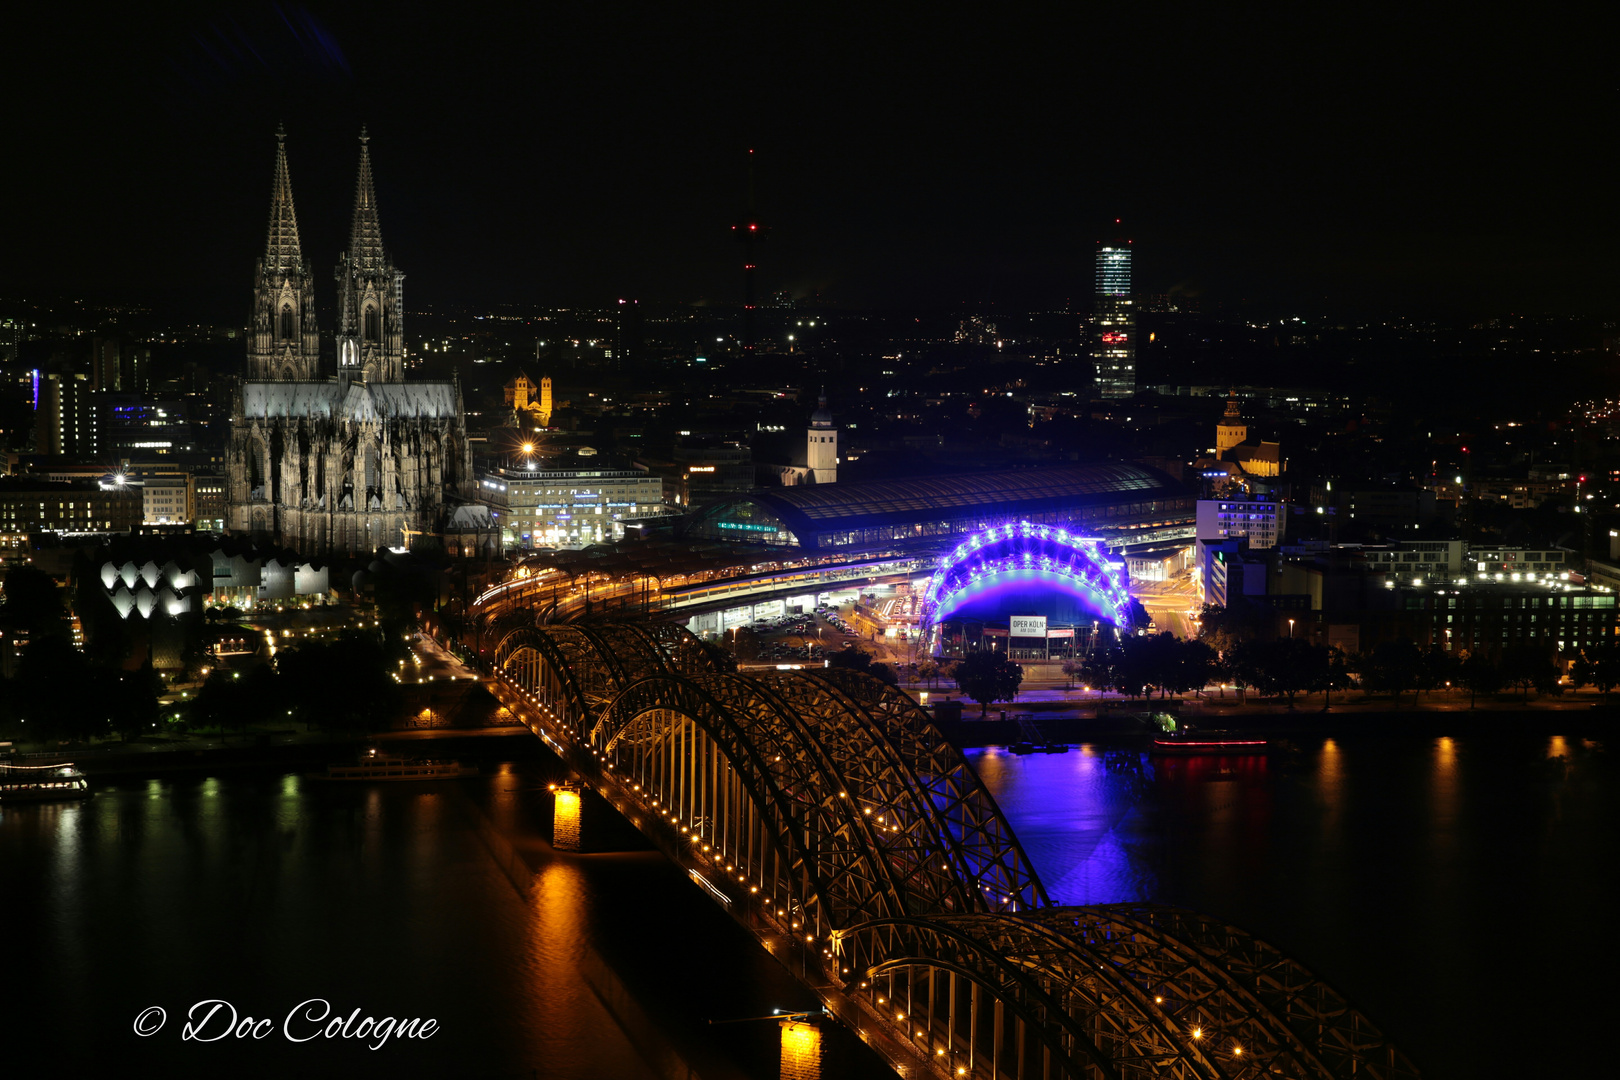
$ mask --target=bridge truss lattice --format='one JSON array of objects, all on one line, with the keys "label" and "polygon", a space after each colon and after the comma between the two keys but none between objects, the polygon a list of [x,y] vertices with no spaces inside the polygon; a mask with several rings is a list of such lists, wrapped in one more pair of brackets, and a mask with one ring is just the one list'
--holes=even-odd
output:
[{"label": "bridge truss lattice", "polygon": [[522,627],[506,635],[494,654],[497,676],[540,721],[543,733],[589,763],[642,828],[675,847],[715,890],[803,950],[806,970],[859,1013],[841,1017],[861,1028],[876,1024],[941,1077],[1219,1077],[1390,1078],[1417,1076],[1409,1061],[1332,989],[1273,948],[1215,919],[1151,904],[1055,907],[988,790],[908,696],[867,676],[839,669],[728,673],[704,644],[673,622]]}]

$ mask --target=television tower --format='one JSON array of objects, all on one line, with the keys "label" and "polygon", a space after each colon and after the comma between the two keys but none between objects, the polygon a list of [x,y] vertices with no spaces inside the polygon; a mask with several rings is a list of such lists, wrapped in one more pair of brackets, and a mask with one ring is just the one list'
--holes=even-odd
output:
[{"label": "television tower", "polygon": [[748,149],[746,209],[739,222],[731,226],[732,236],[742,245],[744,278],[744,312],[743,345],[745,356],[753,356],[755,352],[754,328],[756,252],[768,229],[758,219],[755,207],[754,149]]}]

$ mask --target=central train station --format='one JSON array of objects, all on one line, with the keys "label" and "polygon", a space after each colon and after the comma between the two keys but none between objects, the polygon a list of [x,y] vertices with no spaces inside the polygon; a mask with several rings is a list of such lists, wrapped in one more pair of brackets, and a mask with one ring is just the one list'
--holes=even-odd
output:
[{"label": "central train station", "polygon": [[1134,463],[1047,467],[848,484],[800,486],[761,490],[714,503],[693,513],[684,534],[693,539],[793,546],[809,551],[859,551],[891,549],[898,545],[944,542],[1014,520],[1060,526],[1119,544],[1192,538],[1196,508],[1194,496],[1165,473]]}]

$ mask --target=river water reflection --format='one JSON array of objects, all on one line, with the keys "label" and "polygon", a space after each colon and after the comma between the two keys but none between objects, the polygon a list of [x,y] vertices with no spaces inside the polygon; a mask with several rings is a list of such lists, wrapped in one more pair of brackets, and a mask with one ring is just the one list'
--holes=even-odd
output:
[{"label": "river water reflection", "polygon": [[[43,1076],[97,1075],[111,1065],[129,1076],[649,1077],[648,1048],[610,1003],[619,980],[655,1029],[673,1037],[703,1077],[774,1076],[776,1031],[771,1023],[708,1027],[708,1021],[812,1006],[812,999],[670,863],[649,850],[602,804],[586,812],[603,854],[561,857],[549,851],[549,781],[561,768],[530,740],[513,740],[486,761],[482,777],[457,784],[331,785],[276,771],[102,782],[87,803],[0,809],[0,921],[6,936],[7,1044],[44,1050]],[[1284,949],[1344,992],[1400,1043],[1431,1079],[1586,1074],[1600,1057],[1607,976],[1616,963],[1612,867],[1617,815],[1613,756],[1587,738],[1362,736],[1307,740],[1273,757],[1156,760],[1100,747],[1019,758],[994,749],[970,753],[1056,900],[1077,904],[1152,899],[1214,913]],[[373,1051],[357,1040],[179,1042],[184,1009],[203,998],[228,999],[243,1015],[280,1020],[301,1000],[327,998],[337,1014],[438,1018],[440,1035]],[[483,820],[537,871],[525,897],[477,823]],[[137,1013],[154,1004],[169,1010],[167,1027],[147,1039],[132,1034]],[[856,1049],[830,1076],[872,1076],[880,1071]]]},{"label": "river water reflection", "polygon": [[[99,782],[90,801],[0,809],[0,921],[6,936],[6,1060],[40,1062],[25,1075],[273,1076],[323,1077],[638,1078],[664,1074],[652,1064],[673,1047],[705,1078],[774,1074],[777,1032],[773,1023],[709,1027],[706,1021],[811,1007],[815,1001],[662,856],[641,847],[629,827],[599,804],[594,825],[607,853],[560,857],[547,849],[550,800],[544,785],[561,767],[531,754],[522,763],[488,761],[479,780],[447,784],[328,784],[281,772]],[[292,1007],[312,997],[328,1000],[336,1016],[437,1018],[434,1037],[369,1049],[367,1041],[339,1038],[290,1043],[280,1028]],[[241,1016],[275,1020],[266,1037],[182,1042],[186,1009],[205,998],[229,1001]],[[525,898],[478,829],[481,818],[537,869]],[[166,1026],[144,1039],[133,1034],[135,1018],[151,1005],[167,1010]],[[850,1059],[850,1073],[870,1077],[873,1061]]]},{"label": "river water reflection", "polygon": [[1433,738],[1362,736],[1297,740],[1289,752],[1263,757],[1154,759],[1088,745],[1062,755],[1015,756],[994,747],[969,756],[1004,810],[1055,901],[1076,904],[1155,900],[1215,914],[1284,949],[1344,993],[1399,1043],[1430,1078],[1583,1075],[1601,1052],[1602,1021],[1586,1018],[1613,996],[1604,989],[1615,962],[1613,852],[1619,821],[1612,756],[1594,739],[1494,735]]}]

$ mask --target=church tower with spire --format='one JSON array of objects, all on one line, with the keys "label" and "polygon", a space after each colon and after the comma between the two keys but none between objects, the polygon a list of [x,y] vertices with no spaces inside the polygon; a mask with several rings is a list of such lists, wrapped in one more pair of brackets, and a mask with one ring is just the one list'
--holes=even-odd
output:
[{"label": "church tower with spire", "polygon": [[1227,403],[1224,415],[1216,427],[1216,457],[1223,460],[1227,452],[1245,442],[1248,436],[1247,425],[1243,419],[1234,389]]},{"label": "church tower with spire", "polygon": [[404,381],[404,349],[402,291],[404,274],[396,270],[384,251],[368,146],[369,138],[363,127],[354,209],[349,246],[336,268],[339,287],[338,374],[341,381],[398,382]]},{"label": "church tower with spire", "polygon": [[838,459],[838,433],[828,406],[824,387],[818,398],[818,407],[812,415],[807,436],[807,456],[806,461],[812,484],[836,484]]},{"label": "church tower with spire", "polygon": [[257,261],[248,354],[248,378],[267,381],[315,379],[319,377],[319,336],[316,322],[313,281],[302,255],[285,148],[285,131],[278,127],[276,159],[265,254]]}]

